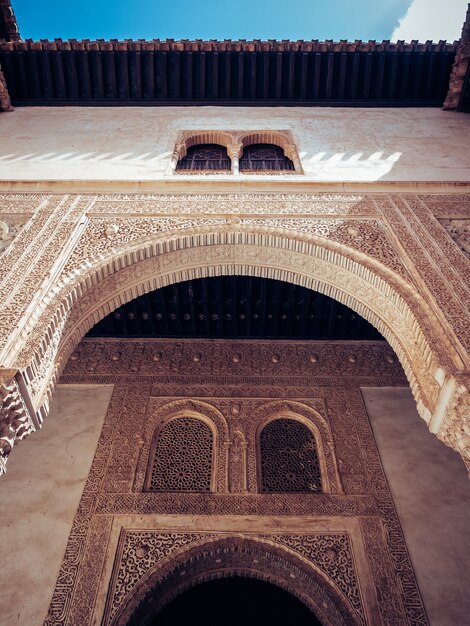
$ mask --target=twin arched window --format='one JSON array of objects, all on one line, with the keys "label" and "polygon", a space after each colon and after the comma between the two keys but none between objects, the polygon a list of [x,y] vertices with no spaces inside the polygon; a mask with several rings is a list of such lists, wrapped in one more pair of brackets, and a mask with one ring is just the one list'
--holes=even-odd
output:
[{"label": "twin arched window", "polygon": [[[201,419],[185,416],[172,419],[164,423],[154,438],[153,457],[149,487],[151,491],[208,492],[213,490],[214,433],[208,424]],[[316,492],[322,491],[320,466],[315,439],[311,430],[299,420],[284,418],[270,420],[259,433],[258,447],[259,489],[263,493]]]},{"label": "twin arched window", "polygon": [[[294,163],[286,156],[282,148],[273,144],[252,144],[245,147],[239,162],[239,172],[253,173],[266,171],[273,172],[295,171]],[[201,144],[189,147],[186,154],[176,165],[177,171],[210,172],[227,172],[231,170],[231,161],[228,156],[226,147],[216,144]]]}]

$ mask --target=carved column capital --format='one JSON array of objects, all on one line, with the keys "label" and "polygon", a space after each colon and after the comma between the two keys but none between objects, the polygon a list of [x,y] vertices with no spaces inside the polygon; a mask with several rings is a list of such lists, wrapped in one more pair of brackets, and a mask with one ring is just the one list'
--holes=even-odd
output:
[{"label": "carved column capital", "polygon": [[228,155],[231,160],[231,166],[232,174],[237,175],[239,174],[239,160],[241,156],[243,149],[243,145],[240,143],[235,143],[228,145],[227,150]]}]

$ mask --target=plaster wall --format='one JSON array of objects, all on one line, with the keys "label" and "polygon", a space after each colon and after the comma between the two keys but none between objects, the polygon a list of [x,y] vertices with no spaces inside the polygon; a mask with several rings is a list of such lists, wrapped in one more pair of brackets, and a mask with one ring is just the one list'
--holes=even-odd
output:
[{"label": "plaster wall", "polygon": [[0,497],[2,504],[1,531],[2,555],[0,573],[0,625],[5,626],[39,626],[43,624],[62,560],[71,526],[91,464],[112,391],[112,385],[61,385],[56,391],[47,422],[40,431],[26,441],[12,457],[8,472],[0,482]]},{"label": "plaster wall", "polygon": [[470,609],[470,581],[468,575],[470,560],[470,537],[468,531],[470,520],[470,484],[464,467],[458,455],[445,446],[429,433],[424,422],[419,420],[409,388],[362,388],[362,393],[378,446],[381,458],[399,516],[431,626],[463,626],[469,623]]},{"label": "plaster wall", "polygon": [[[92,180],[165,181],[169,183],[183,177],[169,173],[169,167],[178,131],[191,129],[254,130],[270,129],[291,130],[298,148],[305,175],[269,176],[269,180],[326,182],[423,181],[469,181],[470,165],[466,149],[470,136],[470,126],[464,114],[433,109],[279,108],[199,107],[124,108],[31,107],[16,109],[13,113],[0,116],[0,180]],[[185,177],[187,182],[198,180],[226,180],[234,176],[189,176]],[[241,175],[238,180],[249,179],[267,182],[266,176]]]}]

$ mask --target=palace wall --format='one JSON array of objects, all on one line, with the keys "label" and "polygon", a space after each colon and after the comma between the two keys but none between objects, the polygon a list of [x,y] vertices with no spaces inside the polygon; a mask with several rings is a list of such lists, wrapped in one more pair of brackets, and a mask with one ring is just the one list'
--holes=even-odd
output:
[{"label": "palace wall", "polygon": [[[18,107],[12,115],[2,115],[0,119],[0,181],[66,180],[139,181],[174,181],[169,166],[179,132],[186,130],[291,130],[305,175],[275,176],[250,176],[265,186],[281,180],[286,184],[314,182],[338,182],[469,181],[470,167],[466,147],[470,139],[470,129],[465,115],[428,108],[381,109],[333,108],[297,108],[181,107],[141,108]],[[223,176],[202,176],[207,181],[228,178]],[[198,176],[185,179],[191,185],[202,178]]]},{"label": "palace wall", "polygon": [[[301,537],[347,534],[355,550],[354,564],[345,558],[341,587],[367,623],[426,624],[401,535],[402,529],[430,625],[443,626],[463,624],[470,609],[466,564],[470,558],[470,542],[467,531],[470,514],[470,494],[466,472],[457,455],[432,437],[418,416],[401,371],[387,346],[376,342],[354,343],[338,342],[325,346],[325,369],[312,376],[307,355],[317,348],[315,342],[297,342],[289,347],[282,342],[228,342],[220,349],[217,342],[147,342],[129,342],[89,340],[80,345],[65,371],[43,430],[20,446],[0,484],[0,494],[6,505],[4,515],[5,543],[15,548],[5,552],[0,579],[0,602],[5,609],[1,624],[41,625],[55,589],[47,624],[79,625],[100,622],[109,588],[117,584],[114,612],[122,605],[126,591],[136,588],[133,576],[112,582],[113,562],[122,552],[118,539],[123,529],[149,537],[158,530],[161,542],[165,532],[178,533],[174,540],[177,545],[187,533],[225,537],[235,533],[254,538],[272,534],[295,546]],[[228,483],[219,485],[214,495],[140,493],[142,457],[149,446],[149,420],[155,425],[169,403],[185,404],[185,396],[221,411],[229,427]],[[306,407],[323,416],[332,432],[340,482],[340,493],[304,495],[299,500],[296,494],[257,495],[251,466],[256,452],[249,434],[260,408],[273,404],[277,407]],[[239,455],[239,431],[247,437],[248,483],[243,496]],[[277,354],[280,364],[295,349],[289,376],[275,374],[278,367],[270,357]],[[368,413],[390,490],[381,474],[361,395]],[[239,354],[245,362],[241,379],[226,357]],[[151,354],[160,355],[153,375],[144,374],[143,364]],[[388,539],[382,544],[374,534],[377,523],[386,525]],[[405,607],[395,594],[397,583],[406,589]],[[171,354],[180,354],[184,344],[184,356],[166,362]],[[378,560],[380,571],[374,572],[370,558]],[[353,365],[346,358],[352,352],[359,358]],[[191,354],[204,355],[198,360],[185,359]],[[98,438],[99,446],[89,475]],[[385,565],[390,557],[396,566]]]}]

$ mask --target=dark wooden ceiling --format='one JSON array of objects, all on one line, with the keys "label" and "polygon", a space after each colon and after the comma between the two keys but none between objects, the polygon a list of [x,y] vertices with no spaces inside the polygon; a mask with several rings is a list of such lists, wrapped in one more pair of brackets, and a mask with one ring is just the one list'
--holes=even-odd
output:
[{"label": "dark wooden ceiling", "polygon": [[354,311],[333,299],[317,292],[285,282],[257,277],[237,276],[224,276],[199,279],[178,283],[159,289],[130,301],[104,318],[89,331],[88,336],[98,337],[221,338],[332,339],[356,340],[383,339],[378,331]]},{"label": "dark wooden ceiling", "polygon": [[0,59],[13,105],[182,105],[205,104],[209,105],[358,106],[442,106],[447,91],[452,64],[455,58],[456,44],[405,42],[328,42],[227,41],[223,42],[183,41],[55,41],[11,41],[0,44]]}]

